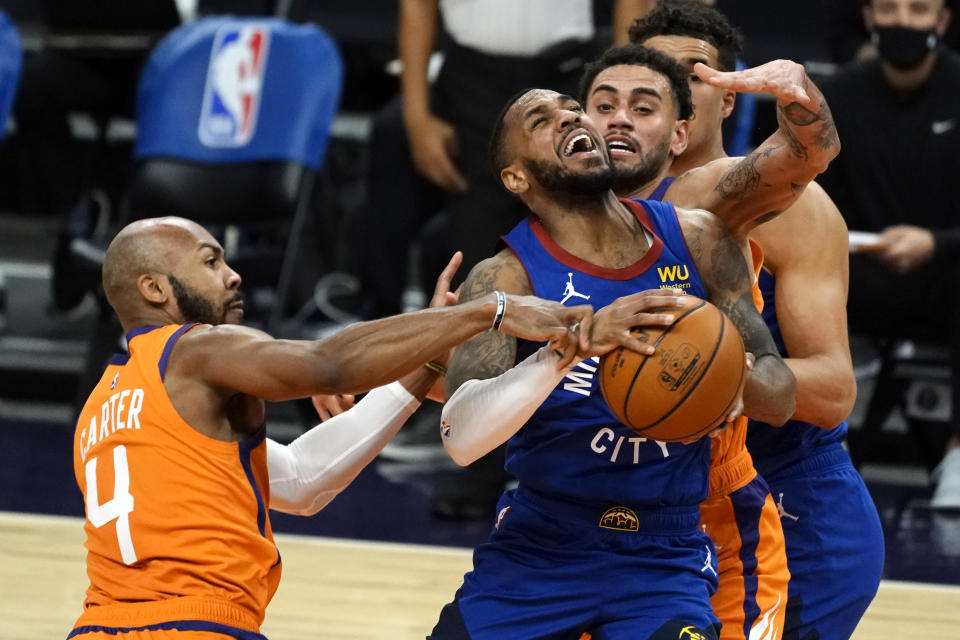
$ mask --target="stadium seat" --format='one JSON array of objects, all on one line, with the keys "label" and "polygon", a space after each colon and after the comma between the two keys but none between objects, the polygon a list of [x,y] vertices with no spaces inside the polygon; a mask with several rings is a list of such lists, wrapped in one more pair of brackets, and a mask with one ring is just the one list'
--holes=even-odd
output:
[{"label": "stadium seat", "polygon": [[[877,356],[865,370],[869,370],[860,383],[872,380],[872,388],[859,429],[851,431],[849,441],[851,456],[857,466],[870,462],[918,464],[931,469],[942,456],[952,412],[950,359],[947,348],[937,343],[905,340],[889,340],[877,345]],[[893,412],[898,412],[906,425],[906,432],[886,428]]]},{"label": "stadium seat", "polygon": [[323,31],[312,25],[294,25],[279,19],[209,17],[179,28],[162,41],[149,58],[140,83],[137,102],[137,129],[133,171],[125,202],[126,220],[175,213],[213,226],[236,225],[247,239],[269,235],[282,240],[278,245],[264,249],[262,241],[241,243],[229,257],[234,267],[252,284],[274,281],[275,293],[265,325],[268,332],[276,331],[290,291],[300,237],[309,209],[309,197],[329,139],[330,124],[336,112],[342,80],[342,66],[336,47]]},{"label": "stadium seat", "polygon": [[[342,63],[335,44],[322,30],[312,25],[294,25],[279,18],[208,17],[177,28],[161,41],[149,57],[139,84],[136,115],[137,131],[131,175],[115,230],[133,219],[173,214],[196,220],[209,228],[224,244],[229,262],[244,277],[244,289],[267,284],[273,292],[264,305],[266,318],[260,325],[276,336],[293,282],[301,233],[310,212],[310,195],[327,146],[330,126],[337,110],[342,82]],[[113,312],[102,303],[102,321],[90,349],[90,361],[77,393],[84,395],[116,341],[108,327]],[[73,243],[78,261],[91,267],[102,257],[103,243],[82,241]]]},{"label": "stadium seat", "polygon": [[5,137],[7,129],[7,123],[12,107],[21,70],[23,57],[21,40],[15,27],[6,14],[0,10],[0,140]]}]

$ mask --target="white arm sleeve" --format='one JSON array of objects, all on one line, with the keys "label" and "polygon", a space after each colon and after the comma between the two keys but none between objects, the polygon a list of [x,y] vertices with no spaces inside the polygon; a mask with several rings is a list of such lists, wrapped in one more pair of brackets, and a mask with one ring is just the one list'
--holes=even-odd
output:
[{"label": "white arm sleeve", "polygon": [[572,367],[557,371],[558,356],[546,345],[512,368],[497,377],[483,380],[469,380],[461,385],[445,404],[442,413],[442,431],[444,448],[458,465],[468,465],[506,441],[522,427]]},{"label": "white arm sleeve", "polygon": [[352,408],[317,425],[286,446],[267,438],[267,461],[270,483],[270,509],[301,515],[312,515],[320,510],[348,485],[394,436],[420,404],[398,381],[373,390]]}]

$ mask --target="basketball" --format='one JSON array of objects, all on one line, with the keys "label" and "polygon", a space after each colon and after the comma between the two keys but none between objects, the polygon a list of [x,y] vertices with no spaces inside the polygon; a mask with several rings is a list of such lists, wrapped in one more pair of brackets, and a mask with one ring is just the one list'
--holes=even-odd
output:
[{"label": "basketball", "polygon": [[721,424],[732,409],[744,385],[746,374],[745,352],[741,336],[723,312],[711,303],[693,296],[686,296],[686,307],[656,311],[675,314],[675,320],[669,326],[635,327],[630,331],[633,336],[655,347],[655,353],[648,356],[620,347],[604,355],[600,362],[600,386],[604,399],[621,422],[646,438],[669,442],[694,439],[706,434]]}]

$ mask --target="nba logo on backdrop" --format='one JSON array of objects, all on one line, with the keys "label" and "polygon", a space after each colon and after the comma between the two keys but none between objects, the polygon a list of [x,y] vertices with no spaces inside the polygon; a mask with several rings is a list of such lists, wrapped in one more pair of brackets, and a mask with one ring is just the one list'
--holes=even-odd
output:
[{"label": "nba logo on backdrop", "polygon": [[247,144],[254,134],[260,105],[269,40],[269,31],[262,26],[237,24],[224,27],[216,34],[210,58],[199,125],[199,138],[204,145],[214,147],[238,147]]}]

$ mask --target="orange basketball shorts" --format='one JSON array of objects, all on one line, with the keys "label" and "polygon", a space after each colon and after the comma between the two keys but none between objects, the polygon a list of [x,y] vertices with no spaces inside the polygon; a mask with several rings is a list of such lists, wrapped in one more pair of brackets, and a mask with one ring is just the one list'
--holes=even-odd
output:
[{"label": "orange basketball shorts", "polygon": [[715,614],[722,622],[721,640],[778,640],[782,637],[789,579],[783,533],[778,512],[765,481],[759,475],[740,489],[708,498],[701,506],[701,526],[714,542],[718,554],[719,588],[711,600]]}]

